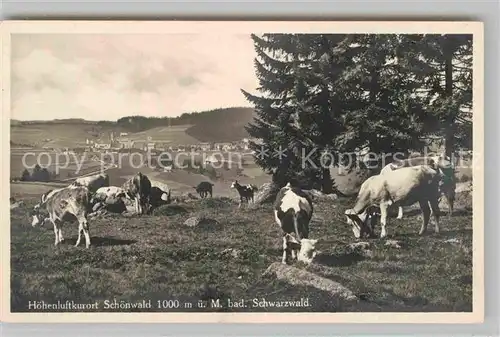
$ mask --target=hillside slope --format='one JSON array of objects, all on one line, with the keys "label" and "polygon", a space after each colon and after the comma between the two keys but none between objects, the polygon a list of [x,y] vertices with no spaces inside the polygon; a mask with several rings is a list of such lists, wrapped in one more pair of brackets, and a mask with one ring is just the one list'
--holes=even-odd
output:
[{"label": "hillside slope", "polygon": [[11,120],[11,144],[28,145],[42,147],[79,147],[85,145],[87,139],[98,141],[108,141],[110,132],[119,133],[125,131],[129,133],[129,138],[136,140],[145,140],[150,136],[154,140],[172,142],[172,145],[187,144],[195,144],[201,142],[213,142],[236,141],[249,136],[244,128],[252,119],[255,111],[251,108],[225,108],[186,114],[173,118],[162,117],[158,118],[148,118],[140,116],[124,117],[115,122],[109,121],[88,121],[81,119],[75,119],[44,121],[25,121]]},{"label": "hillside slope", "polygon": [[136,141],[145,140],[150,137],[155,141],[166,142],[171,146],[188,145],[192,145],[200,143],[200,140],[188,134],[187,131],[192,125],[177,125],[170,127],[166,126],[162,126],[158,127],[135,133],[128,134],[127,137],[128,139]]},{"label": "hillside slope", "polygon": [[19,122],[11,123],[11,143],[53,148],[72,147],[77,147],[84,146],[87,139],[92,140],[96,140],[112,131],[119,132],[120,128],[104,125],[100,125],[95,122],[82,121],[78,123],[74,122],[56,121],[48,121],[46,122]]},{"label": "hillside slope", "polygon": [[203,142],[214,142],[235,141],[249,136],[244,127],[250,123],[255,115],[254,109],[250,108],[235,108],[231,109],[223,109],[214,111],[206,114],[206,120],[200,118],[193,126],[186,130],[187,134]]}]

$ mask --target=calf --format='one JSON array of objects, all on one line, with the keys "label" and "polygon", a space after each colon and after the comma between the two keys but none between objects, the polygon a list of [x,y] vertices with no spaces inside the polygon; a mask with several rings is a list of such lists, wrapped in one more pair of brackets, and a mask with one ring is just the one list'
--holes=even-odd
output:
[{"label": "calf", "polygon": [[231,184],[230,188],[235,189],[236,189],[240,197],[240,200],[238,208],[240,208],[243,202],[245,202],[249,203],[250,201],[254,202],[254,194],[256,190],[257,192],[257,187],[253,185],[247,184],[249,185],[243,185],[239,184],[237,180]]},{"label": "calf", "polygon": [[208,196],[209,193],[210,197],[212,197],[213,192],[213,186],[215,185],[209,182],[201,182],[196,186],[194,187],[196,191],[200,196],[202,198],[204,198]]},{"label": "calf", "polygon": [[[455,180],[453,164],[450,158],[440,155],[441,156],[425,157],[415,157],[402,160],[397,160],[387,165],[381,170],[380,174],[384,174],[404,167],[409,167],[421,165],[429,165],[432,167],[439,168],[444,174],[444,178],[440,184],[439,188],[440,196],[444,195],[448,204],[448,216],[452,215],[455,196],[456,181]],[[401,219],[403,216],[403,208],[398,206],[398,214],[397,219]]]},{"label": "calf", "polygon": [[315,246],[318,240],[309,239],[309,225],[313,212],[313,205],[309,196],[300,189],[291,187],[289,183],[279,191],[274,204],[274,215],[276,223],[280,226],[283,232],[283,252],[282,263],[286,264],[289,253],[291,252],[292,258],[309,264],[316,255]]},{"label": "calf", "polygon": [[363,234],[374,235],[373,228],[367,224],[369,216],[369,210],[376,206],[380,207],[380,212],[381,232],[380,237],[384,238],[387,234],[386,228],[388,207],[392,205],[397,206],[408,206],[418,202],[423,214],[423,223],[420,231],[420,235],[425,233],[430,217],[430,204],[435,221],[435,232],[439,233],[439,215],[438,210],[439,184],[443,176],[442,172],[426,165],[407,167],[370,177],[362,184],[356,200],[355,206],[351,209],[346,210],[347,222],[352,225],[352,229],[356,238],[360,238]]},{"label": "calf", "polygon": [[144,211],[149,209],[149,204],[151,192],[151,182],[148,177],[139,172],[128,180],[121,187],[126,191],[127,197],[135,201],[135,209],[136,213],[140,215],[144,213]]},{"label": "calf", "polygon": [[[48,191],[41,196],[40,203],[35,206],[32,212],[32,226],[34,227],[45,222],[47,219],[51,221],[54,227],[55,241],[55,247],[64,240],[62,233],[62,228],[63,222],[67,222],[75,219],[79,222],[78,237],[75,246],[76,247],[80,244],[82,231],[84,233],[86,244],[86,248],[89,248],[91,244],[87,216],[90,210],[90,204],[91,194],[89,189],[84,186],[70,186],[62,189]],[[49,215],[41,214],[44,209]]]},{"label": "calf", "polygon": [[71,185],[74,186],[83,186],[87,187],[90,191],[91,193],[95,193],[98,189],[102,187],[106,187],[110,186],[109,183],[109,178],[108,174],[104,173],[100,174],[98,174],[86,177],[77,178]]}]

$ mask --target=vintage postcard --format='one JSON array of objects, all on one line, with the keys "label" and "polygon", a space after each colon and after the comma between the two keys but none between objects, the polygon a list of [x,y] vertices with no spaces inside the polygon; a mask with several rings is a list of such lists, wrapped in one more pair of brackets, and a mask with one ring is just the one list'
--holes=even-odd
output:
[{"label": "vintage postcard", "polygon": [[2,23],[2,249],[2,322],[178,322],[329,323],[480,323],[484,319],[483,106],[483,25],[479,22],[343,22],[173,21],[169,22],[69,21],[7,21]]}]

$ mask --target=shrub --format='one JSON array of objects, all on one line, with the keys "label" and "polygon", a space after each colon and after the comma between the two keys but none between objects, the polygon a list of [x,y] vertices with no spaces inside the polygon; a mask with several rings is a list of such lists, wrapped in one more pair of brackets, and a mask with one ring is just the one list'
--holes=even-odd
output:
[{"label": "shrub", "polygon": [[188,211],[185,207],[178,205],[163,205],[156,208],[152,211],[152,215],[158,216],[160,215],[167,216],[171,216],[179,214],[183,214],[188,213]]},{"label": "shrub", "polygon": [[218,198],[207,198],[199,200],[198,205],[202,208],[219,209],[231,207],[233,205],[233,201],[229,198],[225,197],[220,197]]},{"label": "shrub", "polygon": [[26,169],[22,172],[20,180],[23,181],[29,181],[31,180],[31,176],[30,172]]}]

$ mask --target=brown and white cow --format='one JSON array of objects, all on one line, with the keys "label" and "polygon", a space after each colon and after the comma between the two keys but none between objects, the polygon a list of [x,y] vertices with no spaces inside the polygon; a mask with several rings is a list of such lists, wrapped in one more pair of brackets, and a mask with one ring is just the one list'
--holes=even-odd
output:
[{"label": "brown and white cow", "polygon": [[313,205],[309,195],[300,189],[292,187],[289,183],[279,191],[274,204],[274,215],[276,223],[280,226],[283,232],[283,252],[282,263],[286,264],[289,253],[291,252],[292,258],[310,264],[316,255],[315,246],[318,240],[309,239],[309,225],[313,212]]},{"label": "brown and white cow", "polygon": [[230,187],[232,189],[236,189],[240,197],[239,205],[238,208],[241,208],[242,205],[245,201],[247,204],[254,201],[254,195],[258,188],[254,185],[249,184],[245,185],[241,185],[236,179],[235,181],[233,181]]},{"label": "brown and white cow", "polygon": [[41,196],[40,203],[35,206],[32,212],[32,226],[34,227],[43,223],[47,220],[51,221],[54,227],[55,241],[55,247],[64,240],[62,233],[62,227],[64,222],[71,222],[76,218],[79,224],[78,231],[78,238],[76,242],[75,247],[79,245],[81,240],[81,233],[84,233],[86,244],[86,248],[89,248],[91,244],[87,216],[90,211],[90,207],[91,192],[86,186],[70,186],[65,188],[48,191]]},{"label": "brown and white cow", "polygon": [[95,193],[98,189],[102,187],[106,187],[110,186],[109,181],[109,175],[105,173],[100,173],[102,174],[98,174],[86,177],[77,178],[71,185],[74,186],[83,186],[87,187],[90,191],[91,193]]},{"label": "brown and white cow", "polygon": [[347,218],[347,222],[352,225],[352,229],[356,239],[366,234],[374,236],[373,228],[366,223],[369,216],[369,210],[376,206],[380,208],[381,238],[385,237],[387,233],[386,227],[387,223],[387,214],[389,206],[409,206],[417,202],[419,203],[423,214],[423,223],[419,233],[421,235],[425,233],[430,217],[430,205],[435,222],[435,232],[439,233],[439,210],[438,206],[439,192],[439,185],[444,175],[439,168],[435,169],[426,165],[406,167],[368,178],[361,186],[354,207],[345,211]]},{"label": "brown and white cow", "polygon": [[148,177],[140,172],[138,173],[125,182],[122,187],[126,192],[129,198],[135,201],[135,210],[137,214],[142,214],[149,209],[149,204],[151,192],[151,182]]},{"label": "brown and white cow", "polygon": [[[440,185],[440,196],[443,195],[447,201],[448,205],[448,215],[451,216],[453,212],[453,207],[455,198],[456,180],[454,174],[454,166],[450,158],[440,154],[439,156],[415,157],[402,160],[397,160],[387,165],[381,170],[380,174],[384,174],[404,167],[409,167],[421,165],[430,165],[431,167],[436,166],[443,172],[445,176]],[[397,219],[401,219],[403,216],[403,207],[399,207]]]}]

